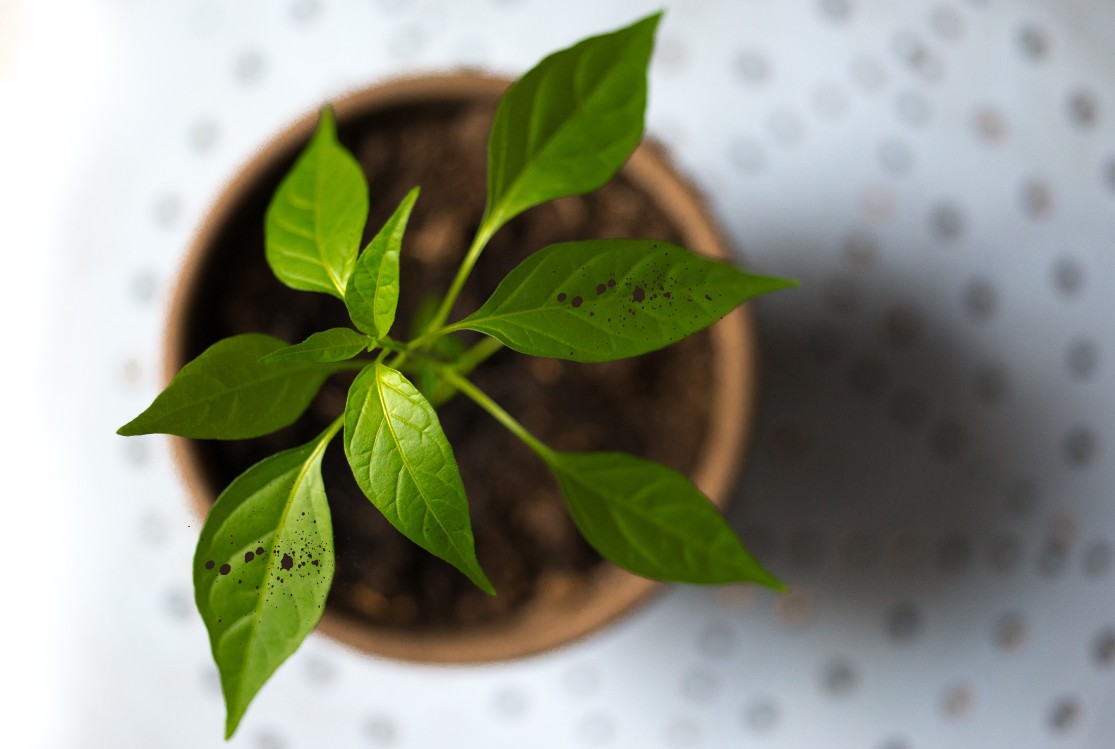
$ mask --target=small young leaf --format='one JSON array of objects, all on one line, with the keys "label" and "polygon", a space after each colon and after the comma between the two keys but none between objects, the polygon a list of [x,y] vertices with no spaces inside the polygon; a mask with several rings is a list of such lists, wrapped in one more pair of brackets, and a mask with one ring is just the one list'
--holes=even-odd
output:
[{"label": "small young leaf", "polygon": [[415,187],[404,198],[393,214],[364,250],[348,283],[345,300],[351,318],[359,329],[378,339],[388,334],[394,321],[399,294],[399,259],[402,240],[409,217],[419,193],[419,188]]},{"label": "small young leaf", "polygon": [[318,127],[310,142],[281,183],[268,208],[265,219],[265,248],[267,261],[278,279],[292,288],[327,293],[342,299],[357,257],[360,241],[368,211],[368,189],[361,167],[337,139],[332,111],[325,107],[321,112]]},{"label": "small young leaf", "polygon": [[335,568],[331,519],[321,476],[322,455],[337,427],[332,427],[312,443],[279,453],[256,464],[231,483],[212,507],[198,541],[193,569],[196,604],[209,632],[212,652],[219,671],[227,709],[226,738],[232,736],[251,701],[265,682],[313,630],[322,614]]},{"label": "small young leaf", "polygon": [[401,373],[379,362],[362,370],[350,388],[345,410],[344,439],[346,455],[359,485],[369,499],[399,531],[428,551],[455,566],[487,593],[495,592],[476,558],[467,501],[455,458],[433,408]]},{"label": "small young leaf", "polygon": [[262,334],[243,334],[218,341],[182,368],[167,387],[144,412],[117,431],[122,436],[163,433],[198,439],[247,439],[270,433],[295,421],[309,404],[327,377],[339,368],[336,364],[298,361],[269,364],[260,361],[263,357],[288,345],[280,339]]},{"label": "small young leaf", "polygon": [[312,334],[303,342],[280,349],[262,358],[263,363],[297,362],[337,362],[350,359],[367,350],[374,340],[348,328],[333,328]]},{"label": "small young leaf", "polygon": [[684,475],[662,465],[623,453],[566,453],[553,451],[543,456],[557,478],[575,523],[588,542],[604,557],[635,574],[663,581],[709,584],[754,582],[780,590],[783,586],[749,554],[715,507]]},{"label": "small young leaf", "polygon": [[533,254],[508,274],[481,308],[452,327],[472,329],[492,335],[514,350],[529,354],[585,362],[605,361],[635,356],[667,346],[717,321],[742,302],[757,295],[795,285],[793,281],[750,275],[727,264],[711,261],[670,243],[656,240],[609,239],[554,244]]},{"label": "small young leaf", "polygon": [[491,130],[489,148],[488,202],[483,223],[493,231],[522,211],[551,199],[588,192],[606,183],[629,157],[643,134],[647,86],[646,74],[660,12],[617,31],[587,39],[545,58],[510,87],[501,100]]}]

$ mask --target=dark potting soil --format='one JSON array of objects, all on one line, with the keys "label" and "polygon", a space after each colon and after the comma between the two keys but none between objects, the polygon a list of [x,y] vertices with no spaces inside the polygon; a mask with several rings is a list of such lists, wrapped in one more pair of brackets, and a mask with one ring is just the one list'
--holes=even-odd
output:
[{"label": "dark potting soil", "polygon": [[[379,626],[435,630],[499,621],[534,597],[559,595],[603,562],[570,521],[555,482],[543,464],[509,432],[460,395],[440,409],[441,422],[454,450],[468,495],[479,560],[499,593],[488,597],[453,568],[419,548],[391,527],[355,484],[338,438],[329,448],[322,468],[333,517],[337,566],[329,602],[336,610]],[[708,334],[703,332],[662,351],[625,361],[587,365],[499,351],[474,374],[474,381],[545,443],[562,450],[620,450],[656,460],[686,472],[695,466],[708,419],[712,363]],[[371,214],[365,241],[381,226],[411,186],[422,188],[403,247],[400,310],[393,336],[407,337],[407,325],[422,298],[445,291],[475,231],[484,208],[487,135],[494,109],[490,104],[406,105],[361,121],[340,125],[340,137],[363,165],[370,184]],[[294,291],[275,280],[264,259],[263,212],[289,162],[267,177],[222,228],[204,265],[185,330],[190,358],[223,336],[262,331],[295,343],[317,330],[350,325],[343,304],[328,295]],[[502,229],[491,241],[460,298],[452,320],[480,306],[510,269],[532,252],[556,241],[611,237],[679,238],[639,189],[621,176],[592,195],[563,199],[527,212]],[[213,497],[249,466],[275,452],[310,441],[343,410],[350,375],[336,375],[297,423],[270,436],[248,441],[198,441]]]}]

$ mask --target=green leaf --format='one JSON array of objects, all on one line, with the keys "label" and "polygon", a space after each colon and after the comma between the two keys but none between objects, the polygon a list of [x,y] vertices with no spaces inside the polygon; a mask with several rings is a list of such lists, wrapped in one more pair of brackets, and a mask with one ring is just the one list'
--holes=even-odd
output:
[{"label": "green leaf", "polygon": [[615,32],[586,39],[570,48],[551,54],[511,86],[501,100],[490,133],[489,152],[488,202],[483,223],[492,232],[525,209],[556,198],[588,192],[606,183],[627,160],[643,134],[647,87],[646,73],[661,12]]},{"label": "green leaf", "polygon": [[332,110],[323,108],[315,135],[280,185],[267,210],[265,221],[265,240],[266,258],[275,275],[285,284],[296,289],[322,292],[344,299],[345,290],[356,261],[361,237],[368,212],[368,189],[361,167],[337,139]]},{"label": "green leaf", "polygon": [[247,439],[270,433],[295,421],[309,404],[327,377],[342,367],[336,364],[298,361],[269,364],[260,361],[264,357],[288,345],[280,339],[262,334],[243,334],[224,339],[214,344],[182,368],[167,387],[143,413],[117,431],[122,436],[163,433],[198,439]]},{"label": "green leaf", "polygon": [[337,362],[350,359],[367,350],[375,341],[369,337],[347,328],[334,328],[314,333],[301,343],[280,349],[262,358],[263,363],[298,362]]},{"label": "green leaf", "polygon": [[590,545],[610,561],[638,575],[664,581],[706,584],[754,582],[780,590],[783,586],[750,555],[710,501],[684,475],[662,465],[623,453],[568,453],[550,451],[541,455],[556,475],[575,523]]},{"label": "green leaf", "polygon": [[229,485],[210,510],[198,542],[193,565],[196,603],[209,633],[212,652],[219,671],[227,709],[226,738],[232,736],[252,699],[275,670],[295,651],[321,618],[334,572],[334,557],[331,519],[321,476],[321,462],[326,446],[339,427],[339,421],[312,443],[279,453],[254,465]]},{"label": "green leaf", "polygon": [[494,589],[476,559],[473,536],[464,489],[453,453],[432,406],[401,373],[377,361],[363,370],[350,387],[345,413],[345,450],[358,484],[370,500],[398,530],[426,550],[452,564],[488,593],[494,594]]},{"label": "green leaf", "polygon": [[750,275],[727,264],[711,261],[670,243],[654,240],[610,239],[555,244],[533,254],[508,274],[485,305],[450,329],[466,328],[490,334],[511,348],[528,354],[587,362],[600,362],[634,356],[665,347],[715,322],[745,300],[767,292],[795,285],[793,281]]},{"label": "green leaf", "polygon": [[345,300],[351,318],[359,329],[378,339],[388,334],[394,321],[399,294],[399,259],[402,241],[409,217],[419,193],[419,188],[415,187],[404,198],[394,213],[371,241],[358,259],[355,270],[348,282]]}]

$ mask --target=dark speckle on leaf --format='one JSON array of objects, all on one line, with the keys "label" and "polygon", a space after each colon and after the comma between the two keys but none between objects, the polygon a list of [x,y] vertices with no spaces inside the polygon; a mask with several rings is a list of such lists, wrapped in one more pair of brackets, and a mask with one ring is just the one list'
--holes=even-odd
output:
[{"label": "dark speckle on leaf", "polygon": [[222,565],[219,569],[220,575],[228,575],[231,571],[231,566],[227,563]]},{"label": "dark speckle on leaf", "polygon": [[205,563],[205,567],[207,570],[211,570],[215,566],[215,562],[212,560],[210,560]]},{"label": "dark speckle on leaf", "polygon": [[645,299],[645,293],[642,287],[636,286],[633,292],[633,296],[632,297],[633,301],[640,303]]},{"label": "dark speckle on leaf", "polygon": [[596,287],[596,291],[597,295],[602,294],[606,291],[607,287],[605,284],[598,284]]},{"label": "dark speckle on leaf", "polygon": [[282,569],[287,570],[292,569],[294,564],[293,559],[289,554],[284,554],[284,555],[281,561],[281,565]]},{"label": "dark speckle on leaf", "polygon": [[567,296],[564,292],[557,294],[557,301],[559,302],[563,302],[566,300]]},{"label": "dark speckle on leaf", "polygon": [[265,549],[261,546],[256,549],[256,555],[261,555],[265,553]]},{"label": "dark speckle on leaf", "polygon": [[705,298],[706,300],[711,301],[712,299],[710,295],[706,294],[705,293]]},{"label": "dark speckle on leaf", "polygon": [[255,554],[251,551],[246,551],[244,557],[245,564],[254,560]]},{"label": "dark speckle on leaf", "polygon": [[616,283],[615,279],[611,279],[606,283],[609,288],[613,287],[617,284]]},{"label": "dark speckle on leaf", "polygon": [[572,299],[571,303],[574,308],[580,307],[583,302],[582,296],[576,296]]}]

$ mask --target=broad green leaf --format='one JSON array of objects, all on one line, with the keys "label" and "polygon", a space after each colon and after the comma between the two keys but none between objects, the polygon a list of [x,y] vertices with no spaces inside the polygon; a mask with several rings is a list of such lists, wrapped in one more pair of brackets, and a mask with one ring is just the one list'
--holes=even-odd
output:
[{"label": "broad green leaf", "polygon": [[270,433],[295,421],[309,404],[327,377],[339,368],[337,364],[309,362],[262,363],[262,358],[288,345],[280,339],[262,334],[243,334],[218,341],[182,368],[167,387],[144,412],[117,431],[122,436],[163,433],[198,439],[246,439]]},{"label": "broad green leaf", "polygon": [[268,208],[265,219],[265,240],[266,258],[275,275],[285,284],[295,289],[323,292],[343,299],[349,278],[353,271],[368,210],[368,189],[361,167],[337,139],[332,110],[323,108],[317,129],[309,144],[281,183]]},{"label": "broad green leaf", "polygon": [[502,97],[491,130],[489,148],[488,201],[483,224],[492,232],[518,214],[531,207],[555,198],[592,191],[607,182],[629,157],[643,135],[647,90],[646,74],[660,12],[620,30],[584,40],[571,47],[548,56],[514,83]]},{"label": "broad green leaf", "polygon": [[451,328],[466,328],[490,334],[511,348],[528,354],[587,362],[600,362],[634,356],[665,347],[715,322],[747,299],[796,284],[791,281],[747,274],[727,264],[711,261],[670,243],[654,240],[610,239],[555,244],[533,254],[508,274],[484,306]]},{"label": "broad green leaf", "polygon": [[226,738],[233,734],[252,699],[275,670],[300,646],[322,615],[335,568],[331,519],[321,475],[321,462],[326,446],[337,429],[334,425],[312,443],[271,456],[248,469],[219,496],[208,515],[196,548],[193,570],[196,603],[209,633],[212,651],[219,671],[227,709]]},{"label": "broad green leaf", "polygon": [[367,350],[375,341],[367,336],[347,328],[334,328],[314,333],[301,343],[280,349],[262,358],[263,363],[297,362],[337,362],[350,359]]},{"label": "broad green leaf", "polygon": [[754,582],[777,589],[784,587],[748,553],[714,506],[683,474],[656,463],[623,453],[567,453],[552,451],[542,455],[558,480],[575,524],[593,547],[607,559],[633,573],[658,580],[702,584]]},{"label": "broad green leaf", "polygon": [[495,593],[476,558],[467,501],[455,458],[432,406],[401,373],[377,361],[363,370],[350,387],[345,410],[344,438],[346,454],[358,484],[370,500],[398,530],[423,548],[455,566],[488,593]]},{"label": "broad green leaf", "polygon": [[419,188],[415,187],[404,198],[393,214],[361,254],[348,284],[345,299],[351,318],[359,329],[378,339],[388,334],[394,321],[399,294],[399,259],[402,241],[409,217],[419,193]]}]

